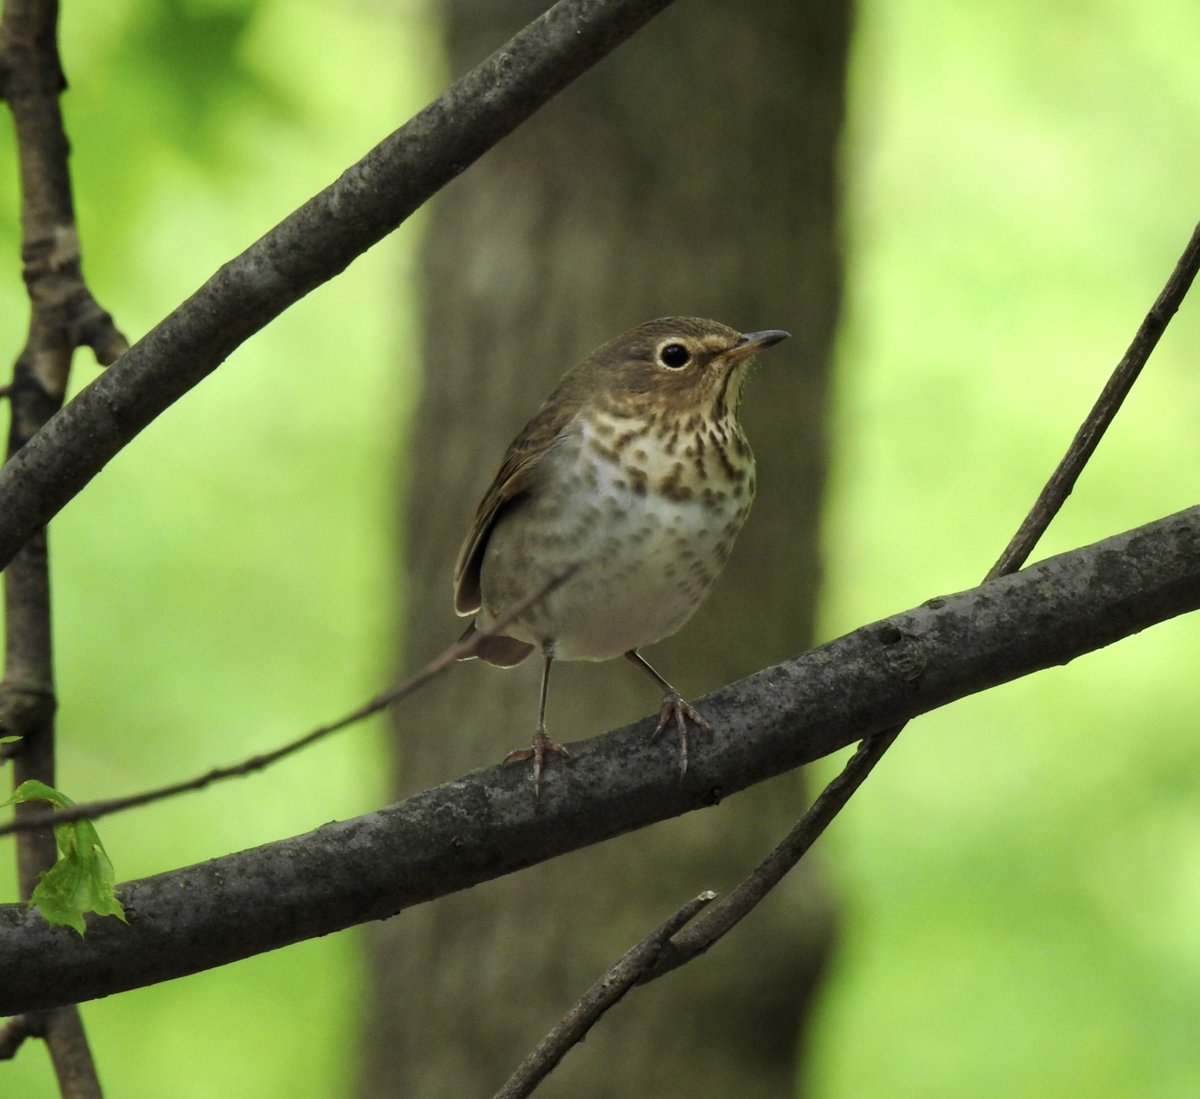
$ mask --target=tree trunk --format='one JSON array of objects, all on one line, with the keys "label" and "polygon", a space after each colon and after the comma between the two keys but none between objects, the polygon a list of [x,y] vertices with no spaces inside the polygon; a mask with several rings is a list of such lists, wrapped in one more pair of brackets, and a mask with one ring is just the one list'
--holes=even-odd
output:
[{"label": "tree trunk", "polygon": [[[818,572],[817,524],[824,469],[827,378],[842,282],[836,228],[836,152],[843,115],[849,5],[808,0],[694,0],[668,11],[452,185],[436,203],[425,244],[425,388],[414,430],[407,480],[408,663],[415,666],[442,648],[464,628],[450,607],[455,552],[505,447],[564,369],[611,336],[649,317],[670,314],[710,316],[741,329],[788,328],[794,338],[763,359],[745,394],[742,421],[759,460],[758,500],[715,594],[679,635],[649,652],[650,661],[689,699],[809,645]],[[706,888],[729,889],[805,808],[803,784],[789,776],[699,815],[626,837],[399,916],[374,931],[361,1093],[372,1098],[489,1095],[601,970],[685,900]],[[704,1094],[778,1098],[792,1093],[803,1023],[828,945],[831,923],[827,896],[809,866],[707,957],[629,996],[554,1073],[537,1094],[570,1097]],[[536,719],[539,660],[506,671],[475,662],[451,670],[397,716],[397,794],[445,780],[528,744]],[[554,666],[548,732],[566,743],[655,711],[657,691],[624,661]],[[475,64],[542,5],[447,0],[452,71]],[[542,782],[552,784],[561,761],[552,758]]]}]

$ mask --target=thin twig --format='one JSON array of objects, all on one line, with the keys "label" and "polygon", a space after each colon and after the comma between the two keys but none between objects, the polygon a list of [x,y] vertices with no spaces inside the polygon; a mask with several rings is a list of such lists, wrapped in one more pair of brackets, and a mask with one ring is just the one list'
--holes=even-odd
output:
[{"label": "thin twig", "polygon": [[754,909],[800,860],[856,791],[905,726],[899,725],[864,739],[842,772],[827,784],[809,809],[770,854],[714,908],[701,920],[675,937],[668,948],[657,956],[654,967],[646,972],[643,981],[649,983],[705,952]]},{"label": "thin twig", "polygon": [[[1200,267],[1200,225],[1197,225],[1180,259],[1063,458],[1010,543],[984,579],[989,580],[1017,571],[1061,507],[1169,322],[1183,301]],[[707,915],[674,940],[671,951],[661,953],[655,969],[644,978],[651,981],[704,952],[746,916],[799,861],[837,815],[904,729],[904,723],[864,739],[838,776],[831,781],[779,845]]]},{"label": "thin twig", "polygon": [[1122,404],[1160,338],[1188,292],[1200,268],[1200,227],[1199,223],[1169,279],[1140,326],[1132,341],[1036,502],[1006,548],[985,578],[990,580],[1020,568],[1071,492],[1078,478]]},{"label": "thin twig", "polygon": [[526,1058],[501,1089],[496,1092],[494,1099],[525,1099],[558,1064],[569,1050],[583,1039],[596,1022],[632,988],[654,964],[672,937],[717,896],[713,891],[705,891],[684,905],[672,916],[614,963]]},{"label": "thin twig", "polygon": [[114,813],[146,805],[185,793],[200,790],[217,782],[258,772],[334,733],[364,720],[409,696],[458,661],[470,658],[487,639],[503,632],[515,619],[566,581],[579,567],[579,563],[571,563],[558,570],[540,589],[505,612],[487,629],[474,631],[466,638],[450,646],[403,682],[380,693],[361,706],[333,722],[319,726],[269,752],[256,755],[233,765],[215,768],[199,776],[133,795],[78,804],[63,809],[30,811],[20,819],[0,825],[0,837],[81,819],[95,820]]}]

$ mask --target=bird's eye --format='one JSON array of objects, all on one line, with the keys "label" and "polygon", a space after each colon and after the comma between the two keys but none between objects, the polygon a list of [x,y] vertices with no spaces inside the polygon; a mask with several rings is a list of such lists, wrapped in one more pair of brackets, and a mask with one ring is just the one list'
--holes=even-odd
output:
[{"label": "bird's eye", "polygon": [[673,342],[667,344],[660,349],[659,358],[662,364],[673,369],[679,369],[686,365],[691,359],[691,355],[687,348],[681,343]]}]

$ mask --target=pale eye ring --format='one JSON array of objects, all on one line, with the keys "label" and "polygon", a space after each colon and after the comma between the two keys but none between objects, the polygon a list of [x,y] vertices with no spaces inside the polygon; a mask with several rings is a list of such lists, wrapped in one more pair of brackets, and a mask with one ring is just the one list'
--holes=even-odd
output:
[{"label": "pale eye ring", "polygon": [[691,358],[691,354],[684,344],[677,342],[671,342],[664,345],[659,352],[659,360],[663,365],[673,369],[679,369],[687,365]]}]

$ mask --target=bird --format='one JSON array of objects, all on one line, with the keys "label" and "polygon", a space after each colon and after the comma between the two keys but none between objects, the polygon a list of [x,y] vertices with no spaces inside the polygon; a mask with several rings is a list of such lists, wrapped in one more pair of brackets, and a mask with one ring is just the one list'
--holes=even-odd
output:
[{"label": "bird", "polygon": [[723,567],[750,510],[755,490],[755,461],[737,416],[749,363],[759,353],[790,336],[778,328],[744,333],[710,319],[668,316],[645,322],[602,345],[567,372],[507,449],[461,546],[454,573],[454,609],[459,616],[475,616],[460,640],[471,643],[469,655],[503,668],[517,665],[538,649],[543,661],[537,727],[530,748],[511,751],[504,761],[531,760],[535,799],[548,756],[571,754],[546,733],[545,716],[551,666],[556,661],[603,661],[623,656],[649,676],[663,692],[655,738],[673,724],[678,735],[680,781],[688,770],[687,721],[708,732],[712,727],[638,652],[678,631],[704,601]]}]

